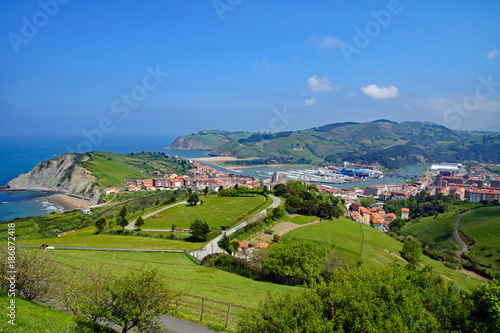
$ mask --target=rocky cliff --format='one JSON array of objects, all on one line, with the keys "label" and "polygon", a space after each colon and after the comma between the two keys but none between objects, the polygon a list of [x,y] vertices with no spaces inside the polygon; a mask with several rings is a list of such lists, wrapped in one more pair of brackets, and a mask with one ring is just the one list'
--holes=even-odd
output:
[{"label": "rocky cliff", "polygon": [[190,150],[212,149],[214,148],[214,147],[210,145],[191,138],[188,138],[183,136],[179,136],[170,146],[165,148],[166,149]]},{"label": "rocky cliff", "polygon": [[92,191],[92,183],[98,179],[84,168],[77,165],[81,162],[86,162],[90,156],[83,154],[64,154],[54,159],[42,162],[38,164],[27,174],[22,174],[8,183],[9,189],[32,189],[58,191],[66,191],[69,193],[84,193]]}]

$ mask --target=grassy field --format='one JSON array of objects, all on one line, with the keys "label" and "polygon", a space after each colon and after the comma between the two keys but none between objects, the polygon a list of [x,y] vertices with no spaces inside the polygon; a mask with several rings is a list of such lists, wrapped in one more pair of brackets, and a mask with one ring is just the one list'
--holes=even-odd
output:
[{"label": "grassy field", "polygon": [[278,220],[278,222],[283,222],[281,221],[289,222],[301,225],[304,224],[319,220],[319,218],[314,216],[294,215],[296,216],[285,215],[284,217]]},{"label": "grassy field", "polygon": [[492,277],[499,277],[500,275],[500,211],[500,207],[488,207],[475,210],[461,218],[459,229],[461,233],[465,234],[465,238],[469,238],[468,246],[469,250],[467,256],[473,267],[476,271],[483,272]]},{"label": "grassy field", "polygon": [[150,218],[146,219],[143,229],[170,229],[173,223],[179,228],[187,229],[196,218],[207,222],[212,229],[226,225],[243,216],[264,202],[265,198],[260,195],[249,197],[232,197],[200,196],[200,200],[205,201],[203,205],[198,204],[197,206],[181,205],[168,209],[160,213],[164,217],[159,219],[154,219]]},{"label": "grassy field", "polygon": [[65,237],[38,239],[20,242],[24,245],[28,245],[38,246],[42,244],[47,244],[51,246],[74,247],[107,248],[134,249],[167,250],[185,250],[189,251],[198,249],[204,245],[201,243],[193,243],[181,241],[165,239],[143,237],[131,236],[122,236],[102,234],[98,235],[79,236],[71,237]]},{"label": "grassy field", "polygon": [[416,222],[410,223],[400,230],[402,235],[411,235],[418,238],[420,240],[428,243],[433,242],[438,243],[450,249],[458,249],[458,248],[452,235],[447,231],[446,226],[447,223],[453,223],[459,214],[452,212],[445,212],[447,213],[440,214],[436,220],[433,216],[429,217],[425,217]]},{"label": "grassy field", "polygon": [[115,275],[120,275],[135,270],[157,268],[159,275],[165,279],[171,289],[178,291],[183,291],[186,295],[181,298],[178,316],[194,321],[200,321],[201,298],[205,298],[206,312],[204,318],[204,324],[210,323],[218,325],[223,325],[225,321],[225,313],[228,307],[227,303],[231,303],[231,323],[230,328],[234,329],[238,315],[242,313],[245,308],[255,308],[259,302],[267,298],[267,294],[281,292],[288,290],[298,290],[298,288],[256,281],[223,271],[195,264],[184,253],[144,253],[109,251],[56,250],[57,256],[55,260],[61,263],[65,268],[69,266],[80,268],[82,264],[103,264]]},{"label": "grassy field", "polygon": [[475,241],[477,246],[487,245],[488,246],[500,246],[500,206],[495,207],[489,207],[476,210],[462,217],[460,221],[459,230],[463,232],[468,236],[472,237]]},{"label": "grassy field", "polygon": [[11,298],[1,291],[0,296],[0,307],[5,310],[0,323],[0,332],[32,333],[37,332],[45,332],[72,333],[79,332],[75,317],[69,314],[52,308],[47,306],[28,301],[22,298],[15,297],[16,311],[16,316],[15,327],[7,323],[8,319],[6,310]]},{"label": "grassy field", "polygon": [[[370,227],[341,217],[338,221],[326,221],[296,229],[288,233],[286,237],[291,237],[295,239],[303,239],[313,241],[323,246],[327,249],[334,248],[341,253],[343,258],[347,260],[361,258],[367,267],[374,268],[386,265],[395,261],[401,263],[405,263],[400,257],[399,251],[402,249],[402,243]],[[440,262],[433,260],[426,256],[422,256],[424,265],[432,265],[437,273],[448,279],[454,280],[460,288],[467,288],[478,284],[479,281],[469,278],[467,275],[456,272],[446,267]]]}]

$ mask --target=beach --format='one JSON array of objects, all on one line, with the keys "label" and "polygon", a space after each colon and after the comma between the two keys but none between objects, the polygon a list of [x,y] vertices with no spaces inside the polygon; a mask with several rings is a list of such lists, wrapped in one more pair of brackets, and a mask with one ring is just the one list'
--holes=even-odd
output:
[{"label": "beach", "polygon": [[71,210],[78,209],[82,206],[88,206],[88,201],[67,195],[59,194],[58,195],[48,196],[50,197],[45,197],[46,200],[52,202],[61,206],[66,210]]}]

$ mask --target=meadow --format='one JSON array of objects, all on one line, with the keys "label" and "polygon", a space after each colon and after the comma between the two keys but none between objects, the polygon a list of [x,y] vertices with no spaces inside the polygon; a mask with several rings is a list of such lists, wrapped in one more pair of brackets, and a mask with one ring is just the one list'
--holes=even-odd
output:
[{"label": "meadow", "polygon": [[[15,326],[7,323],[6,310],[0,323],[0,332],[32,333],[37,332],[48,332],[69,333],[80,332],[79,326],[75,320],[75,317],[68,313],[43,305],[34,302],[30,302],[20,297],[15,297],[16,311],[16,317]],[[0,292],[0,308],[6,309],[11,299],[4,292]]]},{"label": "meadow", "polygon": [[185,250],[189,251],[201,248],[205,244],[199,243],[193,243],[182,241],[156,238],[132,236],[123,236],[103,234],[99,234],[97,235],[68,236],[53,238],[35,239],[19,242],[23,245],[38,246],[42,244],[46,244],[57,247],[78,247],[101,248],[136,249],[161,250]]},{"label": "meadow", "polygon": [[[344,218],[338,220],[332,221],[326,221],[293,230],[284,237],[288,238],[309,240],[317,243],[329,250],[335,250],[346,261],[361,260],[367,267],[372,268],[384,266],[394,262],[404,264],[404,260],[399,256],[402,249],[402,243],[383,233],[363,224]],[[443,263],[433,260],[426,256],[422,255],[422,265],[432,265],[435,272],[447,279],[455,281],[460,288],[468,288],[477,285],[480,281],[473,279],[466,275],[445,267]]]},{"label": "meadow", "polygon": [[187,204],[183,205],[179,205],[161,212],[162,218],[156,219],[150,218],[146,219],[143,229],[170,229],[173,223],[178,228],[188,229],[191,223],[198,219],[202,220],[208,223],[211,228],[215,229],[232,223],[236,220],[245,216],[250,212],[266,201],[265,197],[260,195],[255,196],[241,197],[234,197],[200,196],[200,200],[204,200],[204,203],[193,206]]},{"label": "meadow", "polygon": [[445,247],[451,249],[459,249],[459,248],[451,233],[447,229],[447,224],[454,223],[459,214],[453,211],[440,214],[436,219],[434,216],[426,217],[420,219],[409,223],[403,228],[400,230],[400,234],[413,236],[426,243],[430,243],[432,242],[443,245]]},{"label": "meadow", "polygon": [[468,237],[472,237],[476,244],[476,246],[481,246],[485,245],[490,246],[500,246],[500,206],[488,207],[476,210],[462,217],[460,221],[459,230],[466,234]]},{"label": "meadow", "polygon": [[96,265],[102,265],[115,275],[122,275],[132,270],[136,271],[157,268],[160,276],[165,279],[171,289],[177,291],[181,291],[185,294],[180,299],[177,316],[193,321],[200,321],[201,298],[205,299],[206,312],[203,323],[223,327],[225,323],[225,312],[231,303],[231,314],[230,329],[234,330],[238,317],[245,309],[257,307],[259,302],[267,298],[268,293],[272,294],[289,290],[299,290],[297,288],[252,280],[241,276],[205,266],[196,265],[185,253],[164,253],[150,252],[146,253],[111,251],[55,250],[56,260],[66,269],[73,267],[79,269],[89,264]]}]

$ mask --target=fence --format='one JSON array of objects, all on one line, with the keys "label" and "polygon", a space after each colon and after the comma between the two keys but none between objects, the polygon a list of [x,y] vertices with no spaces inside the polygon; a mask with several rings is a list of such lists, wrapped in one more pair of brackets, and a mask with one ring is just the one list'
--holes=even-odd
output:
[{"label": "fence", "polygon": [[187,294],[183,294],[181,297],[177,297],[173,304],[175,316],[181,318],[185,318],[194,321],[202,322],[204,324],[209,324],[220,327],[235,329],[239,318],[242,313],[250,308],[239,305],[218,301],[202,297]]}]

